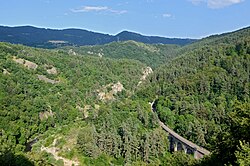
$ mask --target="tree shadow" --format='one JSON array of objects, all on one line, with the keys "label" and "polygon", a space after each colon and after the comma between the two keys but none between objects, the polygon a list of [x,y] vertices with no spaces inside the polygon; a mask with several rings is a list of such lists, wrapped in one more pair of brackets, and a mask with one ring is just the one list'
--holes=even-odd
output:
[{"label": "tree shadow", "polygon": [[22,155],[17,155],[11,152],[12,151],[7,151],[2,154],[0,154],[0,165],[3,166],[34,166],[34,165],[29,159]]}]

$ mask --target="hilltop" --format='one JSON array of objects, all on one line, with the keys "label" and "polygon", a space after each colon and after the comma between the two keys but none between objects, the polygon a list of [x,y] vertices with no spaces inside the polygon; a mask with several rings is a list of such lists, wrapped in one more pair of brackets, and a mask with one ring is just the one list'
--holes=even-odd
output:
[{"label": "hilltop", "polygon": [[4,26],[0,26],[0,41],[5,42],[9,42],[15,44],[23,44],[28,46],[46,48],[53,48],[61,46],[67,46],[72,45],[76,46],[93,45],[100,45],[105,44],[116,41],[123,41],[132,40],[145,43],[151,44],[155,44],[159,43],[164,44],[171,44],[184,45],[189,44],[197,40],[192,39],[187,39],[169,38],[153,36],[144,36],[140,34],[126,31],[124,31],[116,35],[111,35],[93,32],[81,29],[61,29],[63,30],[44,28],[40,28],[29,26],[10,27]]}]

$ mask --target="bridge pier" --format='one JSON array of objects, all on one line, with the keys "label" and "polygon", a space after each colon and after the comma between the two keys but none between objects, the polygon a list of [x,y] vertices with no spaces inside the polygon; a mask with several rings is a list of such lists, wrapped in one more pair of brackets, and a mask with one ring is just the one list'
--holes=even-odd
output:
[{"label": "bridge pier", "polygon": [[[209,155],[210,153],[209,151],[201,147],[200,147],[192,142],[186,139],[179,135],[167,126],[162,122],[159,120],[158,120],[160,125],[165,131],[169,133],[169,136],[168,136],[170,144],[170,152],[173,152],[183,150],[185,154],[193,154],[194,156],[194,158],[199,159],[201,158],[205,155]],[[154,113],[156,111],[155,102],[154,100],[151,104],[150,102],[151,107],[151,111]]]},{"label": "bridge pier", "polygon": [[174,142],[174,151],[175,153],[178,149],[178,147],[177,142]]},{"label": "bridge pier", "polygon": [[195,159],[199,159],[203,157],[205,155],[201,153],[197,150],[195,150],[194,153],[194,157]]},{"label": "bridge pier", "polygon": [[187,146],[183,144],[182,145],[182,149],[183,149],[185,154],[187,154]]},{"label": "bridge pier", "polygon": [[176,139],[173,137],[169,136],[170,148],[170,150],[171,152],[182,151],[183,149],[184,153],[187,153],[187,148],[188,150],[187,146],[177,139]]},{"label": "bridge pier", "polygon": [[190,154],[195,156],[194,157],[195,159],[199,159],[203,157],[203,154],[198,151],[197,148],[193,148],[187,145],[181,141],[170,135],[169,134],[170,150],[171,152],[182,151],[186,154]]}]

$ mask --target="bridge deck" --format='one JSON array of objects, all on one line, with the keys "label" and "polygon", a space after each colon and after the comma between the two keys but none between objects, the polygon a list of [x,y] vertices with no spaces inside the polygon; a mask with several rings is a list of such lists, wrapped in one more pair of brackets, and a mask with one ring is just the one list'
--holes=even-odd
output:
[{"label": "bridge deck", "polygon": [[160,126],[171,135],[183,143],[194,149],[195,149],[199,152],[205,155],[207,155],[211,153],[207,150],[201,147],[186,139],[179,135],[171,129],[165,125],[165,124],[160,121],[159,122]]},{"label": "bridge deck", "polygon": [[[168,127],[162,122],[159,119],[159,123],[161,127],[171,135],[183,143],[192,148],[197,150],[199,152],[203,154],[203,155],[207,155],[211,153],[207,150],[201,147],[186,139],[181,136]],[[155,102],[155,99],[152,103],[148,103],[151,105],[151,111],[153,112],[155,111],[153,107],[153,106]]]}]

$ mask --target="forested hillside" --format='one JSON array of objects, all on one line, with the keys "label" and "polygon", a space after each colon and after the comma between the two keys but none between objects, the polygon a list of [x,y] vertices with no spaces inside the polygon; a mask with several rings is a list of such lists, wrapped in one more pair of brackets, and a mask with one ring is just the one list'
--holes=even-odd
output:
[{"label": "forested hillside", "polygon": [[120,41],[124,41],[133,40],[139,42],[151,44],[158,44],[156,43],[168,44],[185,45],[197,41],[194,39],[166,38],[165,37],[149,36],[144,36],[140,34],[126,31],[124,31],[115,35],[104,34],[81,29],[76,29],[74,28],[58,30],[59,29],[40,28],[29,26],[18,26],[16,27],[0,26],[0,42],[9,42],[15,44],[23,44],[29,46],[43,48],[55,48],[63,46],[74,46],[95,45],[99,45],[106,44],[111,42]]},{"label": "forested hillside", "polygon": [[[171,166],[188,165],[249,165],[250,115],[249,83],[250,71],[250,27],[235,32],[209,37],[188,46],[181,47],[175,45],[145,44],[132,41],[116,42],[100,46],[66,47],[51,50],[34,48],[6,43],[0,43],[0,164],[5,165],[127,165],[167,165]],[[158,124],[158,118],[181,136],[211,151],[211,155],[207,156],[200,160],[195,160],[192,155],[187,155],[182,152],[170,153],[168,135]],[[155,112],[152,112],[150,103],[155,101],[153,107]]]},{"label": "forested hillside", "polygon": [[156,109],[160,119],[169,126],[173,128],[176,132],[188,139],[213,151],[211,162],[221,165],[230,163],[234,165],[236,160],[235,152],[239,146],[240,142],[249,141],[250,136],[249,133],[249,113],[250,103],[249,99],[250,47],[250,29],[247,28],[236,32],[218,36],[210,37],[185,48],[187,51],[174,60],[159,68],[148,80],[145,85],[138,94],[139,98],[146,98],[150,101],[156,99]]},{"label": "forested hillside", "polygon": [[[13,45],[5,43],[0,43],[1,61],[0,65],[1,69],[0,80],[1,87],[0,96],[1,109],[0,120],[1,135],[0,162],[6,165],[46,165],[51,164],[59,165],[63,162],[68,162],[77,163],[81,165],[90,164],[107,163],[107,165],[113,164],[136,163],[160,163],[159,157],[163,157],[168,149],[168,145],[167,134],[158,125],[156,116],[150,110],[150,106],[147,102],[142,100],[133,101],[127,98],[132,95],[137,88],[139,81],[143,81],[142,77],[147,66],[138,61],[121,59],[111,59],[81,55],[55,50],[36,49],[18,45]],[[31,147],[36,142],[31,152],[29,152]]]},{"label": "forested hillside", "polygon": [[176,45],[172,45],[154,44],[153,45],[141,43],[133,41],[127,41],[123,42],[113,42],[109,44],[104,45],[92,46],[70,47],[63,47],[59,49],[62,50],[72,51],[78,54],[88,55],[92,56],[101,57],[106,57],[118,59],[132,59],[140,61],[145,64],[146,64],[154,69],[167,62],[174,58],[176,56],[177,56],[179,49],[180,51],[181,46]]}]

